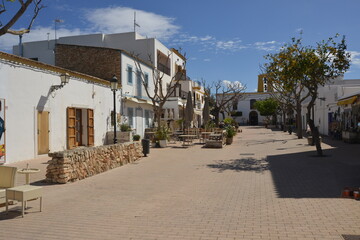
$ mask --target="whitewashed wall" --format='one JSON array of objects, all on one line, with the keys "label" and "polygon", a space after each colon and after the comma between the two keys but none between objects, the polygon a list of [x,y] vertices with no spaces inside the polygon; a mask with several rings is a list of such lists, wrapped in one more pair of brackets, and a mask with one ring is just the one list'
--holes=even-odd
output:
[{"label": "whitewashed wall", "polygon": [[[240,123],[241,125],[246,124],[247,124],[249,120],[249,116],[250,112],[255,111],[258,113],[258,121],[259,125],[263,124],[266,118],[260,115],[258,111],[255,109],[250,109],[250,101],[251,99],[255,99],[256,101],[263,100],[270,97],[270,94],[264,93],[246,93],[239,99],[237,107],[239,109],[236,111],[240,111],[242,112],[242,116],[240,117],[236,117],[234,118],[236,122]],[[220,113],[220,119],[222,119],[222,115]]]},{"label": "whitewashed wall", "polygon": [[[111,130],[110,121],[110,113],[113,108],[113,95],[109,87],[106,87],[71,78],[69,83],[62,88],[52,93],[48,93],[51,86],[60,84],[60,76],[54,73],[31,69],[30,67],[17,67],[11,66],[6,63],[0,63],[0,98],[6,98],[6,162],[9,163],[37,157],[37,113],[39,108],[50,112],[49,121],[50,135],[49,143],[51,152],[63,150],[67,148],[67,126],[66,111],[67,107],[89,108],[94,110],[94,125],[95,137],[94,141],[95,145],[103,145],[106,132]],[[117,92],[117,111],[120,111],[120,91]]]}]

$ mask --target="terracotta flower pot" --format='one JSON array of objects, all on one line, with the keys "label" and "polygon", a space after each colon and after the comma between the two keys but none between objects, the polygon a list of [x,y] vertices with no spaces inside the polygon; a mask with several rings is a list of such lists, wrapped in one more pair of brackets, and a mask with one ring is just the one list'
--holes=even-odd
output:
[{"label": "terracotta flower pot", "polygon": [[358,191],[354,191],[353,194],[355,200],[360,200],[360,192]]}]

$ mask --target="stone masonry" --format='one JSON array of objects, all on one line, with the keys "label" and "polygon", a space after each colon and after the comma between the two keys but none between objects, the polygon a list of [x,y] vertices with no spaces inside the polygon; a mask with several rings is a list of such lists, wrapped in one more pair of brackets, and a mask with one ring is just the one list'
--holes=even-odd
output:
[{"label": "stone masonry", "polygon": [[67,183],[83,179],[109,170],[140,159],[142,155],[142,146],[138,141],[133,143],[129,143],[92,147],[86,147],[63,151],[59,152],[49,153],[49,156],[53,158],[48,161],[46,180],[53,183]]},{"label": "stone masonry", "polygon": [[104,79],[111,79],[114,73],[121,84],[121,77],[120,68],[121,64],[120,51],[115,49],[110,49],[106,48],[83,46],[70,45],[56,44],[56,59],[55,61],[57,66],[76,71]]}]

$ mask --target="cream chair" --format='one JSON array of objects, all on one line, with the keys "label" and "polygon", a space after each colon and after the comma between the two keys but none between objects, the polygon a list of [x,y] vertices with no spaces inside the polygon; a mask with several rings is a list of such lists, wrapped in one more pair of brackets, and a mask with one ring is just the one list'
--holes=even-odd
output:
[{"label": "cream chair", "polygon": [[6,202],[6,189],[8,188],[15,187],[16,181],[16,177],[17,169],[16,167],[0,166],[0,204],[2,204]]}]

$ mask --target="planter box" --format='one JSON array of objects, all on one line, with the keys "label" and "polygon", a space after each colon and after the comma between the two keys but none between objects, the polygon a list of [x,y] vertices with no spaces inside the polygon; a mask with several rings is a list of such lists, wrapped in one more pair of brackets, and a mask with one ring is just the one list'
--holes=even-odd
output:
[{"label": "planter box", "polygon": [[[121,132],[117,131],[117,142],[119,143],[132,142],[133,136],[132,132],[131,131],[125,132]],[[105,143],[106,145],[113,144],[114,132],[107,132],[106,135],[106,141]]]},{"label": "planter box", "polygon": [[167,140],[159,140],[159,144],[161,148],[163,148],[167,147]]},{"label": "planter box", "polygon": [[342,138],[344,142],[351,143],[356,143],[358,140],[358,133],[354,132],[344,131],[342,131]]}]

